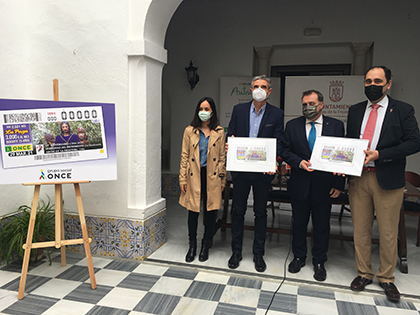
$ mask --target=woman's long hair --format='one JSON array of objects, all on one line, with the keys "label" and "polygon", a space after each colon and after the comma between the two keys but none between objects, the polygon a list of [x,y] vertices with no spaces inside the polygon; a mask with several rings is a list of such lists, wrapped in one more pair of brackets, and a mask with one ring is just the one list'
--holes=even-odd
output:
[{"label": "woman's long hair", "polygon": [[204,97],[199,100],[197,105],[195,111],[194,117],[190,125],[196,128],[200,128],[202,123],[202,122],[199,117],[198,114],[200,110],[200,105],[205,101],[206,101],[210,104],[212,111],[212,116],[210,117],[209,128],[212,130],[216,129],[216,128],[219,124],[216,107],[214,100],[210,97]]}]

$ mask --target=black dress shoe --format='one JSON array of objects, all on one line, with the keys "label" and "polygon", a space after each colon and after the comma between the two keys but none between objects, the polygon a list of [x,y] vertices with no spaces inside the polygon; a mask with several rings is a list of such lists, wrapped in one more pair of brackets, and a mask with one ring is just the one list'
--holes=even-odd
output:
[{"label": "black dress shoe", "polygon": [[400,299],[400,294],[397,288],[394,284],[395,283],[387,282],[385,283],[380,283],[380,286],[383,288],[386,295],[389,300],[394,302],[398,302]]},{"label": "black dress shoe", "polygon": [[364,290],[366,285],[368,285],[372,283],[372,280],[370,280],[361,276],[357,276],[352,282],[350,286],[351,290],[356,291],[362,291]]},{"label": "black dress shoe", "polygon": [[291,273],[298,273],[301,269],[301,267],[305,266],[305,260],[303,260],[299,258],[295,257],[289,265],[288,267],[288,271]]},{"label": "black dress shoe", "polygon": [[254,261],[256,271],[260,272],[264,272],[266,269],[266,264],[264,260],[262,255],[254,255],[253,261]]},{"label": "black dress shoe", "polygon": [[241,253],[233,253],[231,257],[228,262],[228,267],[231,269],[235,269],[239,266],[239,262],[242,260],[242,256]]},{"label": "black dress shoe", "polygon": [[325,281],[327,275],[326,270],[324,266],[324,264],[319,264],[319,263],[314,265],[314,278],[318,281]]}]

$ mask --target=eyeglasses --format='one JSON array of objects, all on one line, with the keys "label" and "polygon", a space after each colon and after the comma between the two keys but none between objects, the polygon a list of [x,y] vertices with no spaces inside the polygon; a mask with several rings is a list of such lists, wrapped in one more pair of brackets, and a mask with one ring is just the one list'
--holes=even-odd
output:
[{"label": "eyeglasses", "polygon": [[320,103],[316,104],[311,102],[312,103],[302,103],[302,107],[307,106],[317,106],[322,105]]}]

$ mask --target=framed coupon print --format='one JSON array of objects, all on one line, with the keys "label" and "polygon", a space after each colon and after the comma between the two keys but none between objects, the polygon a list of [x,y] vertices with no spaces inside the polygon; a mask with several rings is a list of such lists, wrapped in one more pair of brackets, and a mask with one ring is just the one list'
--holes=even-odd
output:
[{"label": "framed coupon print", "polygon": [[229,146],[227,156],[227,170],[230,171],[255,172],[276,172],[276,143],[277,139],[273,138],[259,138],[237,137],[228,137],[228,144]]},{"label": "framed coupon print", "polygon": [[369,140],[345,138],[341,137],[333,137],[321,136],[316,138],[310,161],[312,169],[330,172],[335,172],[349,175],[360,176],[362,171],[365,157],[365,153],[363,151],[367,149]]}]

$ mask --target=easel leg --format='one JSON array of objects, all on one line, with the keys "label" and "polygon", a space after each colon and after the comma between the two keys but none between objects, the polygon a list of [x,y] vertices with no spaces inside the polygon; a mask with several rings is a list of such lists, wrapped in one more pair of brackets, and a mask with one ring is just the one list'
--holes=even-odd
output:
[{"label": "easel leg", "polygon": [[[64,222],[63,209],[62,186],[61,184],[56,184],[55,187],[55,199],[56,221],[56,226],[60,225],[60,229],[56,229],[56,247],[59,246],[60,247],[61,255],[61,264],[63,267],[66,266],[66,256],[65,245],[62,245],[61,241],[65,240]],[[60,242],[57,242],[57,240],[60,240]]]},{"label": "easel leg", "polygon": [[93,266],[89,240],[84,213],[81,195],[79,183],[75,183],[74,185],[75,189],[76,197],[78,208],[81,226],[83,237],[88,267],[92,289],[96,289],[96,281]]},{"label": "easel leg", "polygon": [[18,294],[18,299],[22,299],[24,295],[24,291],[26,283],[27,274],[30,257],[31,250],[32,246],[32,241],[37,210],[39,198],[40,190],[40,185],[35,185],[34,194],[31,211],[27,237],[26,245],[23,262],[20,282]]}]

